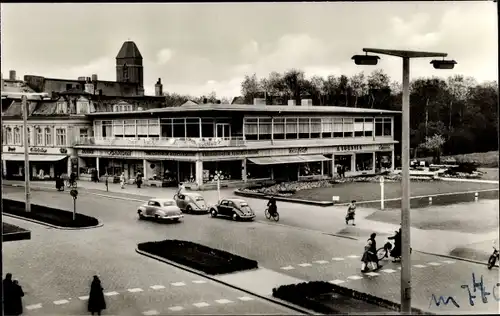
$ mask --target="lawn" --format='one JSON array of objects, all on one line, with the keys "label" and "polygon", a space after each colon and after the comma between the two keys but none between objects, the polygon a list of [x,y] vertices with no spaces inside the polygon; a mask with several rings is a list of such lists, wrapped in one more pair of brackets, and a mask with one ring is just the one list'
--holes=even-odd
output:
[{"label": "lawn", "polygon": [[[345,183],[337,184],[333,187],[329,188],[317,188],[297,191],[292,197],[294,198],[317,201],[331,201],[333,196],[339,196],[340,200],[339,203],[346,203],[352,200],[361,201],[367,201],[380,200],[380,186],[378,183],[362,182],[357,182],[355,183]],[[499,185],[495,184],[466,182],[444,181],[412,181],[410,187],[410,194],[412,197],[417,196],[423,196],[444,193],[464,192],[478,190],[498,189]],[[401,198],[401,182],[385,182],[385,199]]]}]

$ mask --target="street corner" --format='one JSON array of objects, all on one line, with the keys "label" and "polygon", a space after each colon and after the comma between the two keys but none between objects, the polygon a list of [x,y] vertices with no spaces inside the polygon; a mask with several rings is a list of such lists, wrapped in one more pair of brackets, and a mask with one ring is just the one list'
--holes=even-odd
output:
[{"label": "street corner", "polygon": [[487,263],[490,257],[493,253],[495,246],[497,250],[499,244],[498,240],[489,240],[481,242],[473,243],[453,248],[449,254],[456,257],[468,259],[481,262]]}]

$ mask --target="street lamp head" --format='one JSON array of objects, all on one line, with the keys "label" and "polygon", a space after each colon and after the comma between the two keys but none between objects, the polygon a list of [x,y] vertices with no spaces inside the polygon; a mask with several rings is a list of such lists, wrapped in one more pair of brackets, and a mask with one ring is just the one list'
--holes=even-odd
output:
[{"label": "street lamp head", "polygon": [[377,65],[379,59],[381,59],[378,56],[374,55],[355,55],[350,59],[353,59],[356,65]]},{"label": "street lamp head", "polygon": [[444,60],[433,60],[430,62],[436,70],[437,69],[453,69],[455,64],[457,64],[458,63],[454,60],[446,60],[442,59]]}]

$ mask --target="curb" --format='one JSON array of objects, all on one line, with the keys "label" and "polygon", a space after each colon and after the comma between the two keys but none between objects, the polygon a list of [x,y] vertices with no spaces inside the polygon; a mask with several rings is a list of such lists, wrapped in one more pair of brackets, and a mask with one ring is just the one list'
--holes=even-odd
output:
[{"label": "curb", "polygon": [[176,267],[183,270],[197,275],[211,280],[218,283],[246,293],[260,298],[275,304],[281,305],[282,306],[307,315],[322,315],[315,312],[311,311],[290,303],[274,298],[272,298],[257,294],[252,292],[220,280],[216,278],[185,266],[163,258],[148,253],[135,248],[135,251],[141,255],[157,260]]},{"label": "curb", "polygon": [[71,227],[64,227],[51,224],[40,221],[33,219],[20,216],[2,212],[2,215],[18,219],[23,220],[29,221],[37,224],[53,228],[61,230],[67,230],[71,231],[82,230],[97,228],[101,227],[104,225],[99,219],[98,221],[98,225],[86,227],[77,228]]},{"label": "curb", "polygon": [[20,241],[23,240],[31,240],[31,231],[26,230],[26,231],[2,234],[2,242]]},{"label": "curb", "polygon": [[[417,252],[428,255],[432,255],[446,258],[469,262],[478,264],[487,265],[485,266],[489,265],[487,263],[471,259],[460,257],[453,256],[449,255],[439,254],[415,250]],[[499,267],[499,265],[495,263],[495,267]]]},{"label": "curb", "polygon": [[266,199],[271,196],[272,196],[278,201],[282,201],[294,203],[304,204],[309,205],[313,205],[325,207],[328,206],[337,205],[339,204],[334,204],[333,202],[327,201],[315,201],[299,199],[290,198],[273,195],[260,193],[248,192],[243,192],[240,190],[234,190],[233,193],[238,196],[250,197],[257,198]]}]

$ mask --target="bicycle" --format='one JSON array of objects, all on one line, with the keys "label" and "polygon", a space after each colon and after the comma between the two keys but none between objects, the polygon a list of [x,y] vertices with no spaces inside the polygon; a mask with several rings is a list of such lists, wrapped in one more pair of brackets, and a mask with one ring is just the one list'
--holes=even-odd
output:
[{"label": "bicycle", "polygon": [[77,187],[77,182],[76,180],[72,183],[68,180],[65,181],[66,187],[76,189]]},{"label": "bicycle", "polygon": [[268,208],[266,208],[265,211],[265,216],[269,221],[272,217],[274,220],[274,221],[278,222],[279,220],[279,214],[276,210],[273,215],[270,213]]}]

